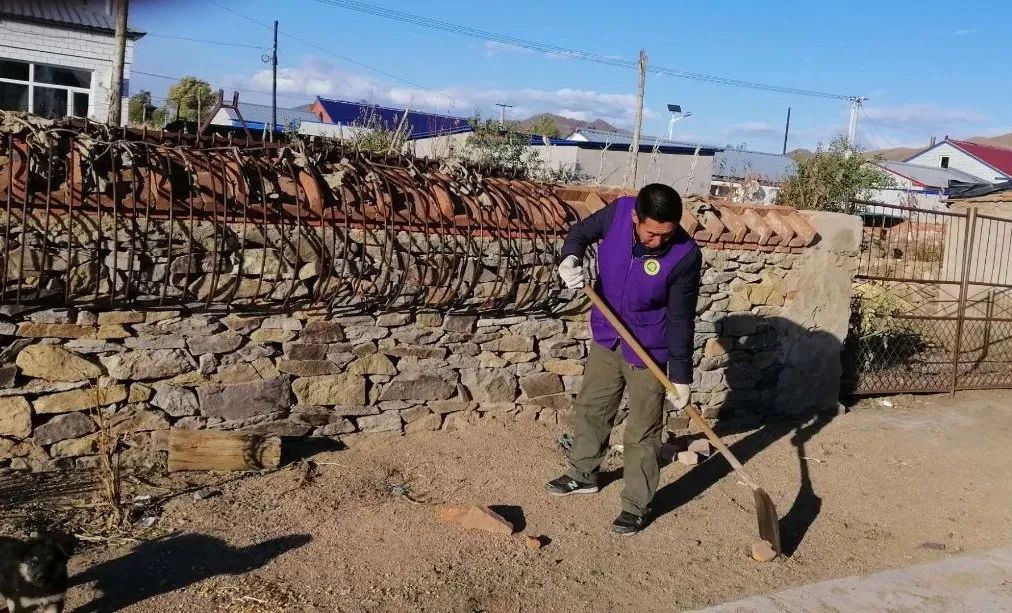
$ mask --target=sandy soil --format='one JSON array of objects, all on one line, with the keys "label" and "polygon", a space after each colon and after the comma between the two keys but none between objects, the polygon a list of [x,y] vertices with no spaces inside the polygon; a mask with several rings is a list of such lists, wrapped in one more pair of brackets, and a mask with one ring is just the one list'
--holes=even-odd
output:
[{"label": "sandy soil", "polygon": [[[717,457],[693,469],[675,463],[663,468],[655,522],[635,538],[612,537],[607,530],[619,508],[620,470],[609,473],[612,482],[598,495],[557,499],[543,495],[543,482],[561,472],[565,458],[555,440],[565,427],[494,422],[452,433],[429,433],[394,439],[351,441],[349,449],[316,454],[316,475],[308,479],[303,466],[222,484],[220,496],[199,501],[182,494],[165,505],[157,526],[175,534],[135,546],[92,547],[73,559],[74,582],[67,611],[447,611],[467,613],[520,611],[669,611],[689,609],[834,577],[900,567],[1012,542],[1012,404],[999,391],[947,397],[895,397],[888,408],[878,400],[864,400],[847,413],[795,427],[783,425],[731,436],[735,450],[777,503],[789,556],[765,565],[753,561],[747,552],[756,532],[750,494]],[[503,505],[502,513],[523,526],[512,538],[467,531],[437,521],[439,504]],[[537,552],[525,547],[524,534],[546,535],[552,543]],[[175,477],[162,485],[177,487],[211,477]],[[406,483],[413,501],[391,492]],[[620,468],[620,456],[608,464]]]}]

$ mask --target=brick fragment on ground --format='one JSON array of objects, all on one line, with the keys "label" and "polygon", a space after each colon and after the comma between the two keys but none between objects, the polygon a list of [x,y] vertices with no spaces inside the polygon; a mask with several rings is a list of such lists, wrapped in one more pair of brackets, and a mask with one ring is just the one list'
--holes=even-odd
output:
[{"label": "brick fragment on ground", "polygon": [[712,452],[712,448],[710,442],[706,439],[693,440],[688,446],[688,450],[696,453],[707,458]]},{"label": "brick fragment on ground", "polygon": [[548,541],[547,537],[543,536],[527,535],[525,538],[525,543],[528,549],[535,550],[533,551],[539,550],[546,545]]},{"label": "brick fragment on ground", "polygon": [[769,542],[765,540],[761,540],[753,543],[751,547],[751,555],[754,560],[764,563],[770,562],[776,558],[777,554]]},{"label": "brick fragment on ground", "polygon": [[678,453],[677,458],[678,462],[684,465],[691,466],[696,466],[699,462],[699,456],[696,452],[692,451],[683,451]]},{"label": "brick fragment on ground", "polygon": [[442,522],[447,523],[457,524],[466,529],[482,530],[497,534],[512,535],[515,527],[509,522],[485,506],[466,505],[464,506],[448,506],[440,509],[439,515]]}]

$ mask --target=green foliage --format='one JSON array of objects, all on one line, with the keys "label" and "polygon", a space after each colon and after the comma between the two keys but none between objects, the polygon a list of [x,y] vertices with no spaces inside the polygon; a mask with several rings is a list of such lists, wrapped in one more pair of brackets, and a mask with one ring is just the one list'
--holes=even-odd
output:
[{"label": "green foliage", "polygon": [[531,134],[541,136],[552,138],[557,138],[561,136],[560,130],[554,119],[550,116],[546,114],[542,114],[537,116],[528,129]]},{"label": "green foliage", "polygon": [[870,190],[888,187],[894,184],[891,178],[852,149],[845,138],[840,137],[831,142],[828,149],[818,148],[811,158],[797,162],[797,173],[783,182],[778,193],[777,203],[801,209],[835,211],[840,212],[849,211],[851,199],[866,197]]},{"label": "green foliage", "polygon": [[854,325],[858,338],[863,339],[879,336],[887,337],[899,328],[895,319],[896,312],[910,311],[911,305],[898,297],[887,288],[882,285],[869,283],[855,286],[854,293],[856,299],[857,315]]},{"label": "green foliage", "polygon": [[482,169],[488,169],[508,176],[537,182],[558,183],[580,183],[586,181],[587,177],[579,166],[567,166],[557,167],[546,163],[541,154],[552,146],[547,144],[540,147],[532,147],[530,134],[519,132],[511,125],[500,126],[499,122],[492,120],[483,120],[477,116],[470,121],[474,131],[466,139],[463,149],[454,153],[458,157],[476,164]]},{"label": "green foliage", "polygon": [[363,108],[358,118],[350,125],[355,131],[349,140],[353,146],[360,150],[384,153],[391,153],[400,152],[410,137],[410,128],[404,115],[400,124],[396,125],[390,125],[381,118],[370,108]]},{"label": "green foliage", "polygon": [[128,116],[130,124],[139,125],[146,123],[153,123],[155,119],[155,112],[157,108],[152,101],[152,96],[150,92],[146,90],[142,90],[128,99]]},{"label": "green foliage", "polygon": [[172,107],[179,108],[179,118],[198,122],[208,118],[216,100],[216,94],[212,92],[210,85],[206,82],[191,76],[184,76],[175,84],[169,88],[167,95],[168,104]]},{"label": "green foliage", "polygon": [[497,121],[483,120],[476,116],[471,121],[473,132],[468,136],[462,153],[463,157],[483,168],[490,168],[518,178],[530,178],[540,173],[543,167],[543,162],[538,152],[530,147],[530,136],[517,132],[511,125],[501,126]]}]

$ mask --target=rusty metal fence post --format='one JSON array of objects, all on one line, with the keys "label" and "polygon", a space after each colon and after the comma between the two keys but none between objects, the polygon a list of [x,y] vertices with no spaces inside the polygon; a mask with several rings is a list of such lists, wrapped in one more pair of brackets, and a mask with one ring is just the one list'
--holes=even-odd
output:
[{"label": "rusty metal fence post", "polygon": [[975,251],[976,225],[977,207],[969,208],[964,231],[964,246],[961,270],[960,287],[957,305],[957,319],[952,362],[952,370],[950,394],[955,395],[958,385],[960,358],[966,313],[966,307],[970,276],[969,269]]}]

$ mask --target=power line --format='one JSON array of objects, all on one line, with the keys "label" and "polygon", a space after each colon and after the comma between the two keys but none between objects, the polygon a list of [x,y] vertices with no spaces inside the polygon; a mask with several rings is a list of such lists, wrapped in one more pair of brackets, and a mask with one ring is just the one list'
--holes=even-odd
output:
[{"label": "power line", "polygon": [[[292,40],[326,54],[373,72],[394,80],[430,93],[456,104],[461,102],[451,96],[400,76],[369,65],[344,55],[340,54],[292,34],[278,30],[282,35]],[[211,4],[236,16],[268,29],[272,29],[273,25],[250,17],[212,0],[206,0]]]},{"label": "power line", "polygon": [[146,36],[187,41],[192,42],[215,45],[242,48],[256,49],[262,51],[266,50],[266,46],[249,44],[221,41],[180,36],[147,32]]},{"label": "power line", "polygon": [[[178,81],[184,77],[165,75],[136,70],[133,70],[132,73],[167,80]],[[307,98],[315,98],[315,96],[307,94],[283,94],[279,93],[278,97],[284,97],[303,100]],[[250,93],[270,95],[270,91],[259,90],[240,88],[223,88],[224,89],[233,89],[245,93]],[[214,85],[212,82],[208,85]]]},{"label": "power line", "polygon": [[[391,9],[375,6],[354,0],[313,0],[320,3],[454,34],[555,55],[613,66],[634,69],[639,69],[636,61],[587,52],[501,34]],[[652,66],[647,69],[652,73],[723,85],[755,89],[759,90],[829,99],[848,100],[854,96],[797,88],[780,86],[731,78],[661,66]]]},{"label": "power line", "polygon": [[868,126],[880,140],[883,144],[891,148],[897,148],[901,146],[887,137],[881,132],[878,129],[875,124],[873,119],[867,114],[867,111],[862,108],[859,113],[865,120],[863,125]]}]

